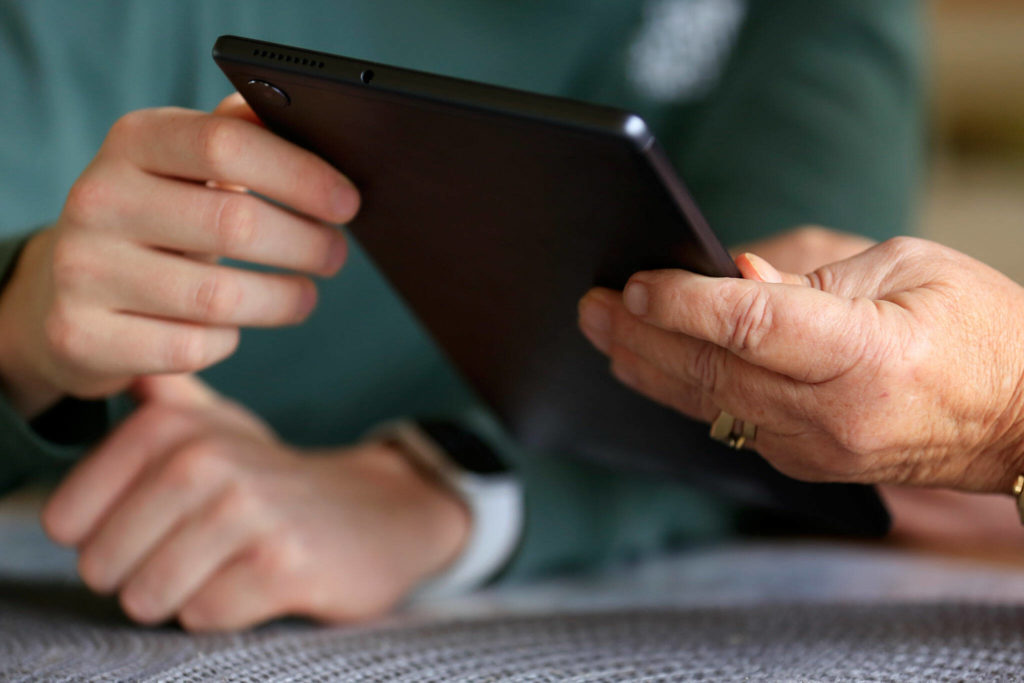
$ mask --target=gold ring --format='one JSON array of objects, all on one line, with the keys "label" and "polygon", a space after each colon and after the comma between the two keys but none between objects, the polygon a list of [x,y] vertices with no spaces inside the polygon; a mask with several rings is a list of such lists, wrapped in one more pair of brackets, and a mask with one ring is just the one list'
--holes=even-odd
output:
[{"label": "gold ring", "polygon": [[1018,511],[1021,523],[1024,524],[1024,475],[1020,475],[1016,480],[1013,487],[1013,494],[1016,498]]},{"label": "gold ring", "polygon": [[710,438],[725,444],[736,450],[741,450],[746,444],[755,440],[757,432],[757,426],[752,423],[740,421],[725,411],[721,411],[712,423],[710,430]]}]

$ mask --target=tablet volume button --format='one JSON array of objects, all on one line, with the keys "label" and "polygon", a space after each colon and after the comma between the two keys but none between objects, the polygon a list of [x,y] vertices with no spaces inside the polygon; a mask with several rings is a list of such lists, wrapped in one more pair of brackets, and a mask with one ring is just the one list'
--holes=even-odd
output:
[{"label": "tablet volume button", "polygon": [[247,95],[266,104],[278,107],[284,107],[290,105],[290,99],[286,92],[270,83],[260,80],[255,79],[249,80],[246,85],[247,91]]}]

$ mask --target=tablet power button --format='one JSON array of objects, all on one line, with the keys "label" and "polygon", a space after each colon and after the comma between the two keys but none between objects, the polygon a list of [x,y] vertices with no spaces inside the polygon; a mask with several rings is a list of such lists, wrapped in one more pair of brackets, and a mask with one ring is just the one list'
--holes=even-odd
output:
[{"label": "tablet power button", "polygon": [[248,81],[247,86],[247,95],[270,105],[277,107],[284,107],[290,105],[290,99],[286,92],[275,86],[265,81],[253,79]]}]

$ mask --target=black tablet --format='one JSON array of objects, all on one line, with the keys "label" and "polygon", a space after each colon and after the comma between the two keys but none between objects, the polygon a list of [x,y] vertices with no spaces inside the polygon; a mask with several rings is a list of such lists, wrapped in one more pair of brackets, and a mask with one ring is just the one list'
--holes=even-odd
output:
[{"label": "black tablet", "polygon": [[788,511],[839,531],[884,533],[888,517],[870,488],[799,483],[778,473],[754,453],[732,451],[709,440],[706,428],[634,394],[611,378],[605,358],[591,348],[577,329],[577,301],[593,285],[621,288],[637,270],[683,268],[710,276],[739,276],[731,257],[714,235],[641,117],[625,111],[226,35],[214,47],[214,59],[270,129],[332,162],[360,188],[363,207],[349,229],[465,378],[521,444],[539,451],[560,453],[687,479],[756,505]]}]

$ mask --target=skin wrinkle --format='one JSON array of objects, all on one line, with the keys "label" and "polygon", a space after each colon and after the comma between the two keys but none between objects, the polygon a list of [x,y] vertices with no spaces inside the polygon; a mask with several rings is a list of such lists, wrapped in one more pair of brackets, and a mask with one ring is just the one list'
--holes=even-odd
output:
[{"label": "skin wrinkle", "polygon": [[768,292],[763,287],[749,287],[745,293],[738,299],[729,319],[736,322],[729,337],[728,349],[735,351],[756,353],[767,336],[771,334],[774,322],[773,310]]},{"label": "skin wrinkle", "polygon": [[[976,427],[977,418],[957,413],[945,399],[941,385],[938,392],[924,391],[925,395],[934,395],[943,407],[939,425],[933,420],[929,425],[918,425],[928,433],[924,436],[925,444],[902,452],[910,471],[902,475],[901,480],[907,482],[932,480],[939,477],[941,472],[949,469],[954,456],[948,449],[944,449],[937,445],[949,440],[950,435],[962,436],[965,431],[965,422],[969,422],[972,434],[986,430]],[[902,393],[903,412],[913,412],[912,405],[921,400],[919,395],[907,396],[906,387],[933,386],[934,382],[921,377],[922,366],[926,365],[915,358],[929,359],[933,353],[927,350],[934,346],[929,342],[920,342],[916,345],[905,343],[901,353],[892,352],[886,355],[900,358],[902,362],[912,368],[912,382],[897,382]],[[913,292],[901,292],[889,299],[914,320],[913,330],[927,330],[924,318],[931,317],[923,315],[920,302],[915,300],[915,306],[904,307],[899,305],[901,299]],[[920,290],[941,290],[946,288],[946,283],[936,282],[916,289]],[[868,379],[869,386],[879,379],[877,375]],[[916,346],[919,350],[913,353],[908,350]],[[920,340],[920,332],[914,335]],[[979,407],[978,412],[985,412]]]},{"label": "skin wrinkle", "polygon": [[[934,382],[931,377],[932,373],[927,374],[928,384],[936,386],[935,396],[945,418],[942,425],[933,423],[930,428],[934,435],[931,440],[937,444],[949,439],[949,435],[954,435],[964,443],[964,452],[983,454],[980,445],[993,434],[997,435],[996,442],[1002,441],[1002,430],[995,426],[1002,416],[1013,410],[1013,400],[1006,401],[1007,407],[1000,415],[997,398],[1008,394],[999,389],[999,376],[1004,373],[1004,363],[988,363],[990,356],[981,349],[966,345],[958,345],[954,351],[959,362],[956,367],[968,368],[981,366],[993,368],[996,376],[990,376],[985,384],[991,387],[991,391],[985,393],[991,399],[980,405],[962,406],[948,393],[946,385],[939,376]],[[983,327],[983,318],[972,306],[962,306],[966,298],[948,282],[935,281],[918,288],[923,291],[933,291],[938,295],[952,300],[952,306],[947,304],[946,309],[954,308],[964,322],[962,329]],[[928,316],[921,310],[910,310],[924,330],[928,328],[922,324]],[[947,453],[940,458],[945,466],[952,468],[954,457],[953,453]],[[957,480],[962,481],[966,473]],[[962,371],[953,374],[961,375]],[[930,307],[926,309],[931,314]]]},{"label": "skin wrinkle", "polygon": [[[833,355],[850,358],[848,365],[833,376],[824,378],[820,380],[813,380],[808,377],[792,377],[795,379],[811,387],[825,387],[836,382],[840,382],[865,364],[865,354],[870,345],[870,339],[865,339],[859,334],[848,333],[842,336],[851,344],[860,338],[860,349],[852,353],[844,353],[845,347],[841,350],[834,350]],[[878,326],[878,316],[879,312],[875,302],[867,299],[859,298],[850,302],[850,311],[856,311],[865,310],[864,316],[868,310],[875,310],[874,320],[869,324],[857,320],[855,325],[854,315],[847,316],[848,324],[856,330],[876,330]],[[808,374],[814,371],[809,369]]]},{"label": "skin wrinkle", "polygon": [[[736,416],[758,422],[765,438],[759,450],[782,471],[814,480],[958,487],[971,491],[1007,491],[1009,475],[1024,466],[1024,360],[1016,352],[1024,328],[1013,302],[1024,302],[1024,290],[992,269],[941,246],[912,238],[897,239],[799,277],[782,273],[781,283],[803,282],[804,286],[848,300],[847,308],[828,298],[782,289],[800,284],[777,284],[776,274],[753,269],[765,283],[677,280],[701,304],[679,311],[664,310],[660,305],[651,320],[672,320],[674,314],[681,329],[703,329],[723,346],[665,343],[671,338],[643,332],[645,321],[612,334],[629,334],[611,342],[643,350],[642,393],[665,398],[684,412],[740,406],[746,414]],[[707,391],[704,398],[680,398],[686,388],[674,375],[687,365]],[[646,276],[666,289],[662,306],[681,297],[672,287],[672,275],[662,272]],[[783,408],[795,426],[782,426],[791,435],[778,437],[771,412]],[[794,378],[754,367],[739,355],[785,371]],[[763,302],[772,300],[788,309],[770,309]],[[616,350],[618,358],[629,359],[628,352]],[[788,329],[779,330],[783,313]]]},{"label": "skin wrinkle", "polygon": [[[1011,380],[1009,375],[1004,377],[1006,381],[1013,384],[1013,389],[1011,393],[1011,398],[1006,408],[993,423],[993,428],[997,425],[1006,425],[998,431],[1005,436],[1009,436],[1010,447],[1017,443],[1017,449],[1022,451],[1018,459],[1024,459],[1024,449],[1020,449],[1019,442],[1024,441],[1024,424],[1019,420],[1019,416],[1024,413],[1024,372],[1018,371],[1015,376],[1016,381]],[[1018,464],[1017,469],[1024,473],[1024,468]]]}]

